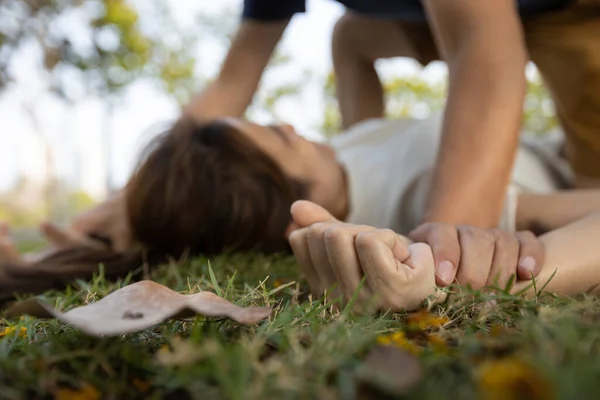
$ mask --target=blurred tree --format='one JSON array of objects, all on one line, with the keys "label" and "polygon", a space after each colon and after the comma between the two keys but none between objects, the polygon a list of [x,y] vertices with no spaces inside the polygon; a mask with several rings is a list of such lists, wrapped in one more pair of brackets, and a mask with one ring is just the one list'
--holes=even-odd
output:
[{"label": "blurred tree", "polygon": [[[192,29],[180,25],[173,17],[167,0],[4,0],[0,4],[0,91],[20,83],[23,78],[39,71],[47,89],[70,106],[89,96],[100,98],[105,106],[104,149],[97,149],[105,154],[106,188],[111,190],[112,182],[110,170],[113,129],[111,122],[113,110],[120,105],[121,95],[130,84],[140,79],[152,82],[181,105],[186,103],[193,92],[209,80],[211,64],[199,56],[199,49],[208,43],[211,56],[227,48],[239,20],[238,11],[224,7],[216,13],[200,13],[192,18]],[[49,213],[50,218],[62,220],[74,211],[63,186],[55,184],[60,178],[55,170],[55,153],[45,133],[44,121],[39,119],[40,97],[25,91],[21,104],[44,148],[46,205],[39,209]],[[298,94],[301,78],[269,85],[262,85],[249,112],[265,112],[270,119],[278,120],[277,106],[282,98]],[[290,64],[287,56],[278,50],[269,65],[267,73],[276,73]],[[22,55],[25,50],[37,52],[36,65],[24,65]],[[27,75],[18,73],[24,69],[28,70]]]},{"label": "blurred tree", "polygon": [[550,97],[548,91],[541,80],[540,75],[536,73],[528,80],[527,94],[525,98],[524,107],[524,125],[525,129],[534,134],[543,134],[558,127],[559,125],[556,115],[553,101]]},{"label": "blurred tree", "polygon": [[[64,99],[71,99],[78,93],[95,94],[103,97],[115,93],[140,77],[155,78],[156,83],[182,103],[186,101],[193,86],[194,57],[189,51],[189,45],[197,39],[188,32],[180,32],[163,1],[153,1],[155,11],[152,23],[162,28],[153,30],[145,27],[133,5],[127,0],[3,0],[0,4],[0,89],[6,87],[14,77],[14,71],[20,67],[14,61],[24,47],[33,46],[42,52],[38,66],[46,72],[50,82],[49,89]],[[83,85],[83,92],[74,85]],[[166,41],[165,30],[170,34]]]},{"label": "blurred tree", "polygon": [[[41,186],[37,183],[26,178],[20,178],[11,190],[4,193],[0,194],[0,221],[16,228],[38,225],[41,220],[46,219],[51,212],[49,208],[56,207],[58,204],[49,204],[41,200],[45,197],[46,186]],[[61,207],[63,205],[73,213],[77,213],[87,209],[96,202],[90,195],[59,180],[55,180],[50,185],[61,197]]]},{"label": "blurred tree", "polygon": [[[442,112],[444,108],[447,90],[445,82],[439,83],[433,83],[426,80],[421,75],[417,74],[409,77],[393,77],[383,80],[384,91],[386,98],[386,116],[393,118],[405,117],[420,118],[425,117],[433,112]],[[555,114],[553,103],[538,74],[532,74],[527,83],[527,92],[524,104],[524,129],[535,134],[542,134],[557,127],[558,123]],[[325,86],[325,109],[320,128],[327,137],[339,133],[341,124],[335,93],[335,78],[333,73],[328,76]]]},{"label": "blurred tree", "polygon": [[[157,0],[142,3],[145,8],[143,20],[131,0],[3,0],[0,4],[0,91],[7,88],[24,76],[20,71],[27,70],[28,77],[38,72],[46,89],[70,106],[85,97],[93,96],[101,99],[106,108],[106,127],[104,141],[105,167],[107,172],[106,187],[110,190],[111,121],[113,109],[117,106],[124,89],[133,82],[141,78],[154,83],[162,91],[173,97],[180,104],[186,103],[195,87],[195,58],[192,50],[197,39],[194,32],[180,30],[175,22],[165,1]],[[25,91],[22,102],[23,108],[45,149],[46,195],[46,207],[55,219],[55,203],[64,201],[64,195],[54,183],[58,178],[55,169],[54,150],[45,136],[44,123],[37,118],[39,97]],[[38,55],[35,65],[23,64],[23,53],[31,51]]]}]

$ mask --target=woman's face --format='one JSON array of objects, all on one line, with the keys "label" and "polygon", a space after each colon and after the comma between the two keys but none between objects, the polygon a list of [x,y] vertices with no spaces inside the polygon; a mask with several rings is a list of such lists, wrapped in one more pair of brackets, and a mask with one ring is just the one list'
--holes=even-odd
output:
[{"label": "woman's face", "polygon": [[317,203],[326,206],[332,201],[332,197],[338,194],[340,189],[344,184],[344,173],[342,167],[337,161],[335,151],[330,146],[308,140],[297,134],[292,125],[284,125],[264,126],[237,119],[226,119],[225,122],[232,125],[244,134],[251,140],[277,164],[286,175],[309,184],[309,200]]}]

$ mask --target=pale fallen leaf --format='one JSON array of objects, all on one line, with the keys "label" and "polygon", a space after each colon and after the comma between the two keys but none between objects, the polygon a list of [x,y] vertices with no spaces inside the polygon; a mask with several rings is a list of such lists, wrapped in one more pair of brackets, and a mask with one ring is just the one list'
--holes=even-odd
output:
[{"label": "pale fallen leaf", "polygon": [[63,388],[59,388],[54,394],[54,400],[97,400],[101,398],[101,394],[98,389],[88,383],[84,383],[79,389]]},{"label": "pale fallen leaf", "polygon": [[364,398],[370,397],[377,398],[381,398],[381,392],[393,395],[405,394],[422,380],[422,368],[418,358],[406,350],[391,346],[375,345],[367,355],[364,361],[355,372],[355,376],[359,387],[359,392],[362,393]]},{"label": "pale fallen leaf", "polygon": [[171,367],[177,366],[190,365],[202,360],[204,353],[201,348],[190,340],[184,340],[175,336],[168,347],[167,344],[157,351],[155,359],[161,365]]},{"label": "pale fallen leaf", "polygon": [[66,312],[59,312],[50,305],[42,300],[33,298],[17,304],[8,311],[7,317],[16,317],[26,314],[40,318],[54,318],[71,325],[92,336],[115,336],[144,330],[172,318],[183,318],[197,314],[210,317],[227,317],[237,322],[248,325],[256,323],[268,317],[272,313],[272,308],[252,307],[245,308],[235,305],[213,293],[204,291],[199,293],[187,295],[181,294],[153,281],[145,280],[124,287],[91,304],[75,308]]}]

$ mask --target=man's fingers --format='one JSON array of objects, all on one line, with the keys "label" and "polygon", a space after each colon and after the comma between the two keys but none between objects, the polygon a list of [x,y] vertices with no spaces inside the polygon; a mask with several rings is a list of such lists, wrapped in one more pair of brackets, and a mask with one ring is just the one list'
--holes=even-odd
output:
[{"label": "man's fingers", "polygon": [[337,219],[332,216],[326,209],[312,202],[305,200],[300,200],[293,203],[291,207],[291,212],[294,223],[301,228],[306,227],[319,222],[337,222]]},{"label": "man's fingers", "polygon": [[458,267],[461,260],[461,247],[457,230],[454,226],[446,224],[427,223],[422,225],[410,232],[409,237],[416,242],[421,242],[429,244],[432,249],[436,270],[436,283],[440,286],[447,286],[453,283],[456,277]]},{"label": "man's fingers", "polygon": [[530,280],[534,277],[537,277],[540,272],[545,260],[545,250],[542,243],[539,240],[531,231],[521,231],[516,233],[516,236],[520,244],[519,261],[517,270],[519,279],[526,280]]},{"label": "man's fingers", "polygon": [[495,236],[489,231],[476,228],[469,226],[459,226],[458,231],[460,246],[462,250],[459,268],[456,276],[457,284],[464,285],[470,284],[473,289],[480,289],[486,285],[490,271],[494,254],[495,244]]},{"label": "man's fingers", "polygon": [[492,231],[495,238],[495,246],[492,263],[486,286],[496,286],[501,289],[505,288],[511,276],[517,273],[517,266],[519,254],[519,242],[514,235],[506,231],[497,229]]}]

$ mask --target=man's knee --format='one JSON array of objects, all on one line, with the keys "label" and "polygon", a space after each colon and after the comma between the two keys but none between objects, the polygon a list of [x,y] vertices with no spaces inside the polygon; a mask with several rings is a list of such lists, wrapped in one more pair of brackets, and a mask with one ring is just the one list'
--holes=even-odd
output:
[{"label": "man's knee", "polygon": [[437,59],[435,45],[427,23],[410,23],[387,19],[379,19],[351,13],[347,13],[335,23],[332,38],[332,54],[335,62],[361,61],[371,63],[383,58],[402,57],[408,57],[415,58],[424,65],[431,61]]}]

